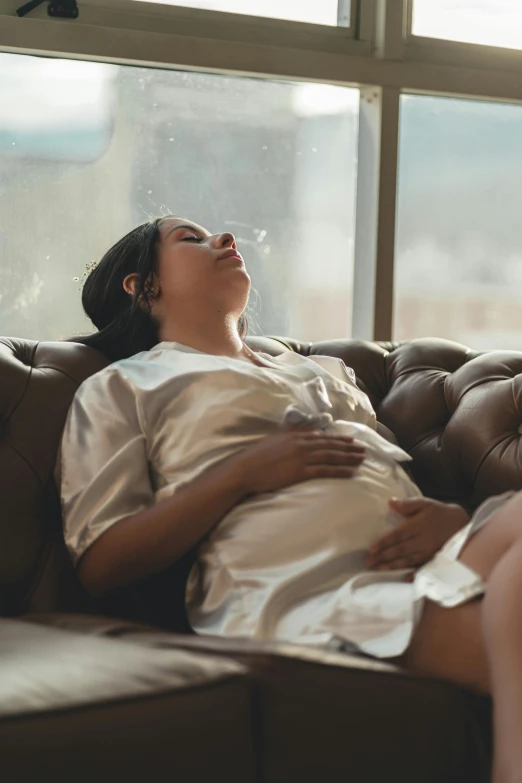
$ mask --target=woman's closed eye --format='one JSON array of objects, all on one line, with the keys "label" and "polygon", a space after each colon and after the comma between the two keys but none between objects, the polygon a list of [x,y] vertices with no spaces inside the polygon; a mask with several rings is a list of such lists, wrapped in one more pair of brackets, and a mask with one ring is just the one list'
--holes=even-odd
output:
[{"label": "woman's closed eye", "polygon": [[203,237],[194,235],[188,235],[184,237],[183,237],[181,241],[192,241],[200,243],[203,242]]}]

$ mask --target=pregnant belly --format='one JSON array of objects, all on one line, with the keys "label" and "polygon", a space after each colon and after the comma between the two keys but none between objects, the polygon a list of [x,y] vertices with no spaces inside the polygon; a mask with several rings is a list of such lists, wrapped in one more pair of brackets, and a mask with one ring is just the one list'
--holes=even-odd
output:
[{"label": "pregnant belly", "polygon": [[287,568],[301,560],[312,558],[334,558],[357,550],[366,551],[371,543],[395,523],[396,518],[389,509],[389,500],[393,497],[402,498],[418,494],[418,490],[399,465],[367,459],[352,479],[318,479],[301,483],[277,492],[257,496],[239,505],[222,520],[202,546],[200,555],[213,553],[222,565],[233,570],[253,572],[257,570]]},{"label": "pregnant belly", "polygon": [[237,507],[224,518],[199,548],[197,560],[187,586],[187,609],[192,626],[200,633],[267,638],[308,639],[315,642],[322,640],[321,633],[304,633],[303,616],[308,626],[314,617],[318,624],[336,590],[364,569],[364,554],[371,542],[395,523],[388,506],[390,497],[404,498],[420,492],[399,465],[366,459],[352,479],[328,479],[305,482],[274,493],[257,496]]}]

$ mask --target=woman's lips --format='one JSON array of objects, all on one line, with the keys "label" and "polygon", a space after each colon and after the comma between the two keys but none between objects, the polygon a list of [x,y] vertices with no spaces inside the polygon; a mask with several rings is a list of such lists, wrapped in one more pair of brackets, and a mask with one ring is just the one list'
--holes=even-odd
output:
[{"label": "woman's lips", "polygon": [[220,256],[219,260],[234,259],[241,265],[244,266],[244,261],[240,253],[236,250],[230,250]]}]

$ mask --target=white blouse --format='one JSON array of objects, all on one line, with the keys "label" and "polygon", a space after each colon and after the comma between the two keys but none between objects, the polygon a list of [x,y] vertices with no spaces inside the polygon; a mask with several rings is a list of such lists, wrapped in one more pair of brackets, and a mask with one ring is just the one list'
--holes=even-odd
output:
[{"label": "white blouse", "polygon": [[275,359],[261,354],[264,367],[245,360],[205,354],[178,343],[162,343],[151,350],[115,363],[87,379],[79,388],[68,415],[61,448],[61,493],[66,543],[75,562],[114,523],[151,506],[170,495],[231,454],[284,427],[313,425],[329,433],[349,434],[366,447],[366,458],[352,479],[316,479],[246,499],[229,512],[200,543],[187,586],[186,599],[189,621],[198,633],[279,639],[314,644],[346,644],[382,658],[402,654],[408,644],[425,596],[451,606],[484,590],[480,577],[455,560],[459,549],[420,570],[413,582],[405,581],[406,571],[366,572],[363,559],[370,544],[398,521],[387,505],[391,497],[404,498],[422,494],[398,463],[409,459],[407,454],[378,435],[372,406],[342,361],[331,357],[306,358],[288,351]]}]

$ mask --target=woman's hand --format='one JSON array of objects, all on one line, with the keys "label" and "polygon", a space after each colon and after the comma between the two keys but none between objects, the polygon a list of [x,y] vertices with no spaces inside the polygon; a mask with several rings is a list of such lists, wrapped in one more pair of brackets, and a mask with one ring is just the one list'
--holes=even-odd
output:
[{"label": "woman's hand", "polygon": [[389,533],[381,537],[370,547],[366,560],[366,566],[371,569],[388,570],[418,567],[429,561],[450,537],[469,521],[469,516],[463,508],[455,504],[447,504],[428,498],[420,497],[401,501],[397,500],[390,501],[390,507],[406,519],[405,521]]},{"label": "woman's hand", "polygon": [[239,480],[245,495],[270,492],[311,479],[322,478],[350,478],[364,459],[365,449],[354,444],[352,438],[331,436],[317,430],[307,429],[296,429],[270,435],[236,454],[230,459],[236,459]]}]

